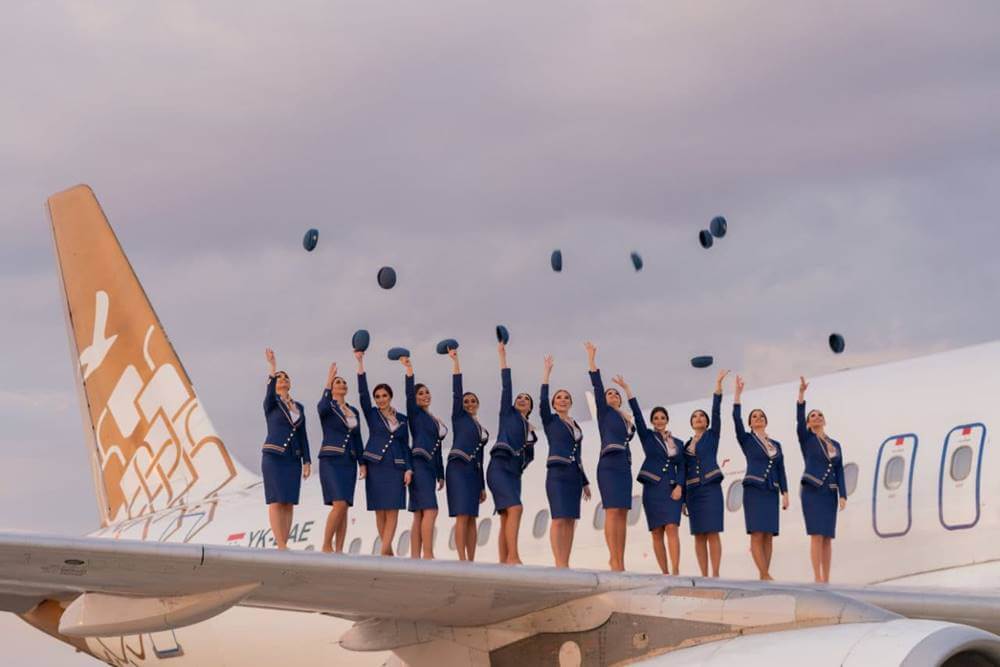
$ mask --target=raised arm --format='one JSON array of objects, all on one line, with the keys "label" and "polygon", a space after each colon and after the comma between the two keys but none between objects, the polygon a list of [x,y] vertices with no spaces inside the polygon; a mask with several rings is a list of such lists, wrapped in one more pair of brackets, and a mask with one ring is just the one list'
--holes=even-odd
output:
[{"label": "raised arm", "polygon": [[806,411],[805,392],[809,386],[804,377],[800,376],[800,383],[796,408],[796,414],[797,434],[800,445],[805,455],[804,446],[809,436],[809,434],[806,423]]},{"label": "raised arm", "polygon": [[371,424],[372,403],[367,381],[367,378],[364,366],[363,359],[364,352],[356,351],[355,356],[358,362],[358,366],[357,370],[358,376],[358,383],[359,399],[364,416],[370,428]]},{"label": "raised arm", "polygon": [[502,388],[500,400],[500,415],[513,410],[513,402],[512,379],[511,371],[507,364],[505,344],[498,342],[498,352],[501,374],[501,382]]},{"label": "raised arm", "polygon": [[554,363],[552,356],[548,355],[544,360],[543,378],[539,398],[539,412],[544,423],[548,423],[553,417],[549,400],[549,382],[551,373]]},{"label": "raised arm", "polygon": [[713,396],[710,431],[711,429],[718,438],[721,432],[721,402],[723,389],[722,384],[729,371],[727,370],[721,370],[718,375]]},{"label": "raised arm", "polygon": [[276,404],[276,364],[275,355],[272,349],[268,348],[264,351],[269,370],[269,379],[263,404],[263,408],[266,415]]},{"label": "raised arm", "polygon": [[733,417],[735,430],[738,442],[742,450],[746,453],[746,446],[744,442],[746,438],[747,434],[743,424],[741,408],[741,397],[745,384],[741,376],[737,375],[735,379],[735,384],[733,410]]},{"label": "raised arm", "polygon": [[457,353],[457,350],[451,349],[448,354],[452,358],[453,364],[453,394],[452,417],[453,421],[459,417],[464,413],[463,398],[463,380]]},{"label": "raised arm", "polygon": [[332,414],[332,408],[330,404],[332,397],[332,385],[337,373],[337,365],[335,362],[330,365],[327,381],[321,398],[318,404],[318,412],[321,420]]},{"label": "raised arm", "polygon": [[400,360],[406,370],[405,379],[405,391],[407,411],[411,426],[411,433],[414,419],[418,409],[416,402],[415,387],[415,381],[412,364],[409,357],[401,357]]}]

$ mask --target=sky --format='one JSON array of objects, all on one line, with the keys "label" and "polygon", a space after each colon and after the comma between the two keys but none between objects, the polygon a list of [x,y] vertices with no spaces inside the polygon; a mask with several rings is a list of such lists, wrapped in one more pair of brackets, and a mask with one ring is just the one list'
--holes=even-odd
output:
[{"label": "sky", "polygon": [[[753,387],[997,339],[993,297],[1000,287],[997,211],[1000,206],[1000,4],[986,0],[953,2],[693,2],[379,2],[7,3],[0,29],[0,208],[1,416],[6,463],[0,470],[0,528],[82,534],[98,524],[47,221],[45,197],[80,182],[92,185],[217,428],[236,457],[256,471],[264,428],[260,407],[269,345],[293,380],[292,394],[309,407],[319,398],[329,363],[337,360],[353,386],[350,334],[362,326],[372,333],[368,375],[402,389],[402,368],[383,357],[390,345],[410,347],[418,380],[430,384],[438,411],[447,411],[451,365],[433,352],[438,339],[456,337],[468,388],[478,393],[489,415],[499,392],[493,326],[506,324],[516,388],[537,393],[543,354],[555,355],[553,383],[572,390],[578,418],[586,418],[584,340],[594,340],[605,373],[624,373],[645,406],[709,396],[717,367],[739,370]],[[10,616],[0,616],[4,656],[75,666],[82,659]],[[696,238],[715,214],[729,219],[729,233],[706,252]],[[389,292],[376,286],[376,271],[385,264],[396,268],[400,282]],[[846,353],[831,354],[826,337],[835,330],[846,338]],[[301,236],[313,226],[320,232],[318,249],[305,253]],[[715,369],[694,370],[689,358],[714,354]],[[565,270],[552,273],[548,255],[559,247]],[[635,249],[646,265],[638,274],[628,260]]]}]

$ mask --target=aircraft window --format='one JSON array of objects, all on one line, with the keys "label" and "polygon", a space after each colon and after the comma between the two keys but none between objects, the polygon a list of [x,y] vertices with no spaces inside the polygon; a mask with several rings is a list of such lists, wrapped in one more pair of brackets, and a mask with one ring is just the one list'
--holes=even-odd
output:
[{"label": "aircraft window", "polygon": [[455,552],[457,548],[456,546],[455,527],[453,526],[450,531],[449,544],[449,549]]},{"label": "aircraft window", "polygon": [[593,521],[593,525],[596,530],[601,530],[604,528],[605,520],[605,514],[603,506],[603,503],[598,503],[595,509],[594,517]]},{"label": "aircraft window", "polygon": [[950,474],[953,480],[957,481],[961,481],[965,479],[970,475],[972,464],[973,451],[971,447],[964,445],[955,449],[951,459]]},{"label": "aircraft window", "polygon": [[478,537],[477,542],[478,546],[484,546],[488,543],[490,536],[492,523],[490,518],[485,518],[480,522],[478,530]]},{"label": "aircraft window", "polygon": [[898,489],[902,485],[905,469],[905,460],[903,456],[896,455],[890,458],[885,467],[885,471],[883,481],[885,488],[890,491]]},{"label": "aircraft window", "polygon": [[627,515],[627,525],[632,526],[637,524],[641,515],[642,507],[641,496],[632,496],[632,506]]},{"label": "aircraft window", "polygon": [[536,515],[533,522],[532,533],[533,537],[538,538],[543,537],[548,527],[549,515],[549,509],[541,509]]},{"label": "aircraft window", "polygon": [[727,494],[726,502],[727,508],[730,512],[735,512],[741,509],[743,504],[743,489],[742,480],[736,480],[730,484]]},{"label": "aircraft window", "polygon": [[857,487],[859,474],[859,466],[855,463],[849,463],[844,466],[845,490],[846,494],[848,497],[853,494]]},{"label": "aircraft window", "polygon": [[382,543],[381,537],[376,537],[373,543],[372,555],[380,555]]},{"label": "aircraft window", "polygon": [[410,550],[410,530],[404,530],[398,539],[396,551],[397,555],[406,555]]},{"label": "aircraft window", "polygon": [[359,554],[361,549],[362,543],[361,538],[354,538],[350,544],[348,554]]}]

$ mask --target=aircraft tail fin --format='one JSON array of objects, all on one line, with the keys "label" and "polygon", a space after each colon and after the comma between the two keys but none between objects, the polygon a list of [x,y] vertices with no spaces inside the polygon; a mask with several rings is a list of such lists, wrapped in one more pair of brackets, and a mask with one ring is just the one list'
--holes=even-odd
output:
[{"label": "aircraft tail fin", "polygon": [[48,204],[71,347],[90,450],[91,465],[103,525],[203,499],[257,480],[255,476],[234,460],[219,437],[201,405],[190,380],[90,187],[80,185],[49,197]]}]

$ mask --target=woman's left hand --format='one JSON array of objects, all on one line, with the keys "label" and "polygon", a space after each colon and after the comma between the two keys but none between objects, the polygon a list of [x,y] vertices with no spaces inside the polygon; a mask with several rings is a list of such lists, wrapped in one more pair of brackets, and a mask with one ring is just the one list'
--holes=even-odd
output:
[{"label": "woman's left hand", "polygon": [[412,470],[407,470],[404,474],[404,485],[409,486],[412,480],[413,474]]},{"label": "woman's left hand", "polygon": [[787,510],[790,505],[789,497],[787,492],[785,492],[781,494],[782,496],[782,509]]},{"label": "woman's left hand", "polygon": [[359,464],[359,473],[358,478],[361,479],[365,479],[367,474],[367,467],[365,464],[361,464],[360,466]]},{"label": "woman's left hand", "polygon": [[591,491],[589,485],[583,487],[582,494],[584,499],[588,501],[590,501],[592,496]]},{"label": "woman's left hand", "polygon": [[485,502],[487,497],[486,491],[482,490],[480,493],[479,502],[481,504]]},{"label": "woman's left hand", "polygon": [[443,489],[445,483],[444,479],[438,479],[437,482],[437,490],[439,491]]},{"label": "woman's left hand", "polygon": [[302,469],[302,473],[303,479],[308,479],[311,473],[311,463],[304,463]]},{"label": "woman's left hand", "polygon": [[842,511],[846,508],[846,498],[841,497],[839,500],[839,510]]}]

